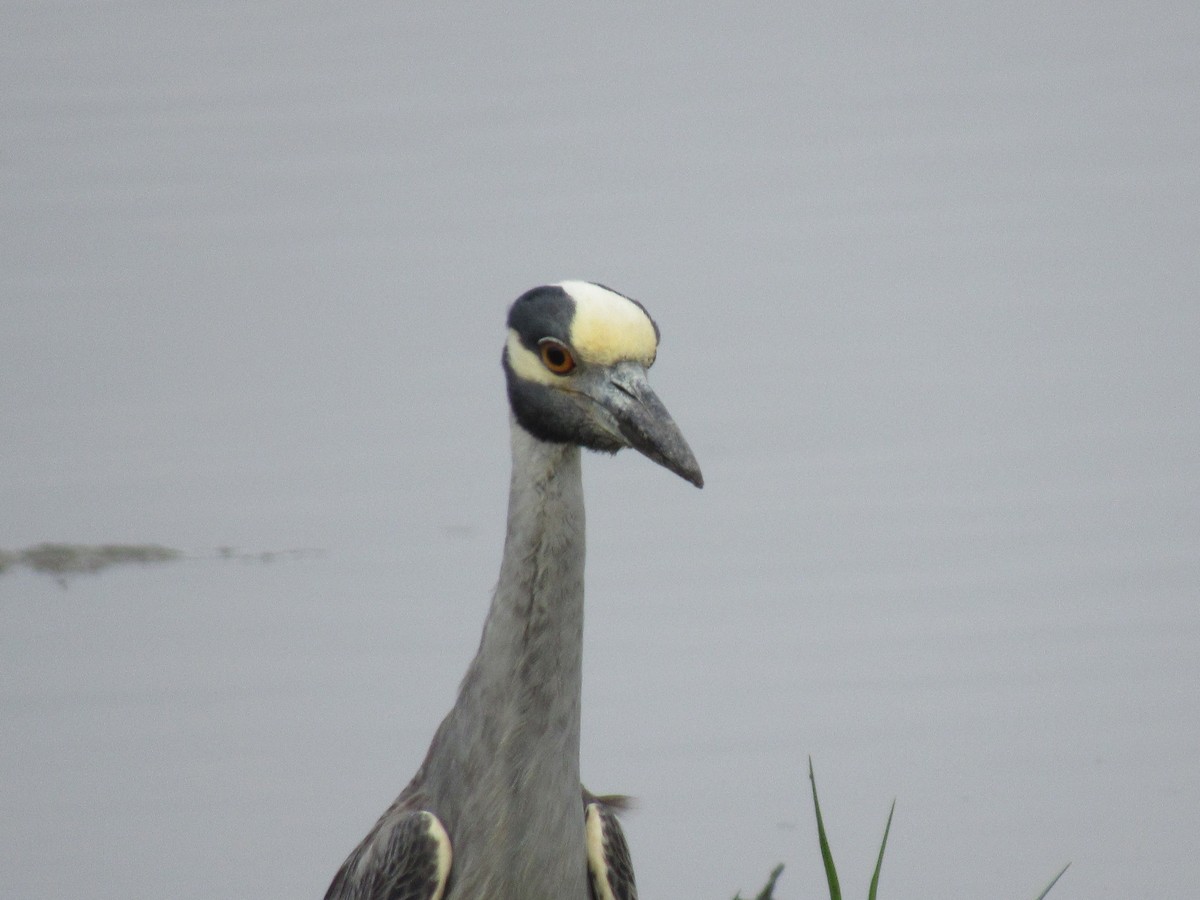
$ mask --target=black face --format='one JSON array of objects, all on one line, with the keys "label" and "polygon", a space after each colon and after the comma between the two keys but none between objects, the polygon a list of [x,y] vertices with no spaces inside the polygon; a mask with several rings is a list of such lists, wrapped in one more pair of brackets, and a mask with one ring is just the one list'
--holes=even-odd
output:
[{"label": "black face", "polygon": [[[698,464],[674,421],[647,382],[646,373],[657,345],[658,328],[646,314],[655,334],[652,344],[638,313],[632,313],[604,287],[598,293],[593,286],[569,282],[565,287],[547,286],[533,289],[520,297],[509,310],[509,334],[502,359],[511,408],[517,424],[536,439],[549,443],[570,444],[610,453],[629,446],[698,487],[704,484]],[[590,348],[588,357],[581,355],[582,346]]]},{"label": "black face", "polygon": [[503,358],[510,406],[519,424],[534,437],[545,442],[574,444],[594,450],[613,453],[625,446],[624,442],[595,425],[595,402],[581,393],[561,389],[520,378],[511,367],[506,349]]},{"label": "black face", "polygon": [[[595,402],[582,393],[521,379],[512,369],[506,348],[503,358],[510,404],[518,423],[539,440],[554,443],[570,443],[601,451],[615,452],[625,445],[595,425]],[[508,326],[517,333],[522,344],[534,354],[539,354],[539,341],[550,337],[570,347],[571,327],[575,312],[575,301],[562,287],[542,286],[528,291],[515,301],[509,311]]]}]

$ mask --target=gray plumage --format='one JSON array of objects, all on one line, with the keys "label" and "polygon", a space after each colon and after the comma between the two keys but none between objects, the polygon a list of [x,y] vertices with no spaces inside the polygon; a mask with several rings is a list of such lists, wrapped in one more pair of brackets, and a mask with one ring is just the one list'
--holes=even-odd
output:
[{"label": "gray plumage", "polygon": [[477,652],[461,684],[456,703],[441,724],[416,775],[341,867],[325,897],[331,900],[637,900],[628,850],[611,802],[591,795],[581,785],[579,763],[585,535],[580,446],[611,452],[630,445],[700,487],[703,481],[691,451],[644,376],[657,350],[658,330],[641,305],[605,288],[579,281],[528,291],[509,310],[509,336],[503,359],[511,407],[512,470],[507,529],[500,574]]}]

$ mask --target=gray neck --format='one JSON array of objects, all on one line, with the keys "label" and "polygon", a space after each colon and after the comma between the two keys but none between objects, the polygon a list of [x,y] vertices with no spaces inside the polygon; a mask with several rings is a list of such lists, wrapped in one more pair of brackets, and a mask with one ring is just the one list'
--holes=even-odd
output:
[{"label": "gray neck", "polygon": [[[582,669],[585,527],[579,449],[575,446],[543,443],[514,422],[511,426],[513,459],[506,538],[500,574],[478,651],[465,680],[458,705],[475,704],[476,717],[495,721],[525,748],[545,752],[548,739],[557,744],[556,750],[577,760]],[[492,686],[498,696],[484,696],[482,685]],[[523,753],[516,759],[527,765],[530,758]]]},{"label": "gray neck", "polygon": [[454,848],[454,897],[586,898],[582,807],[579,765],[585,530],[579,447],[539,442],[514,421],[511,426],[513,461],[506,540],[499,579],[477,653],[461,685],[457,702],[436,736],[423,772],[426,791],[450,832]]}]

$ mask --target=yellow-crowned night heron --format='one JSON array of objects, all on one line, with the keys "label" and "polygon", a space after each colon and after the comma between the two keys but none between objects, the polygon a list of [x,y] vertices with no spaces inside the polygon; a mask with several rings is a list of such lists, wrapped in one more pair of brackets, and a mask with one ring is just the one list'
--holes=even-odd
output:
[{"label": "yellow-crowned night heron", "polygon": [[456,703],[438,729],[418,773],[343,864],[326,894],[326,900],[629,900],[637,897],[627,847],[610,801],[588,793],[580,783],[579,762],[585,535],[579,447],[611,452],[630,446],[699,487],[703,482],[697,462],[673,420],[649,386],[645,373],[656,357],[659,330],[642,305],[605,287],[585,282],[566,282],[525,292],[510,308],[503,360],[511,409],[512,468],[507,531],[500,574],[477,653],[460,687]]}]

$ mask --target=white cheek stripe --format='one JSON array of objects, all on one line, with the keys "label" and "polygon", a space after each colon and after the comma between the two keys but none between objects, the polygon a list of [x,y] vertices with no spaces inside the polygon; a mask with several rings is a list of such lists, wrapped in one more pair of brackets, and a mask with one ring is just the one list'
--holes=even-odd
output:
[{"label": "white cheek stripe", "polygon": [[519,336],[515,330],[510,328],[508,332],[507,343],[508,361],[515,374],[523,380],[548,385],[552,385],[561,380],[561,376],[556,376],[547,369],[541,361],[540,356],[531,351],[522,344]]},{"label": "white cheek stripe", "polygon": [[653,324],[643,309],[627,298],[588,282],[568,281],[558,284],[575,302],[575,311],[571,327],[571,345],[583,361],[609,366],[621,360],[635,360],[648,367],[653,362],[657,348],[657,340]]}]

